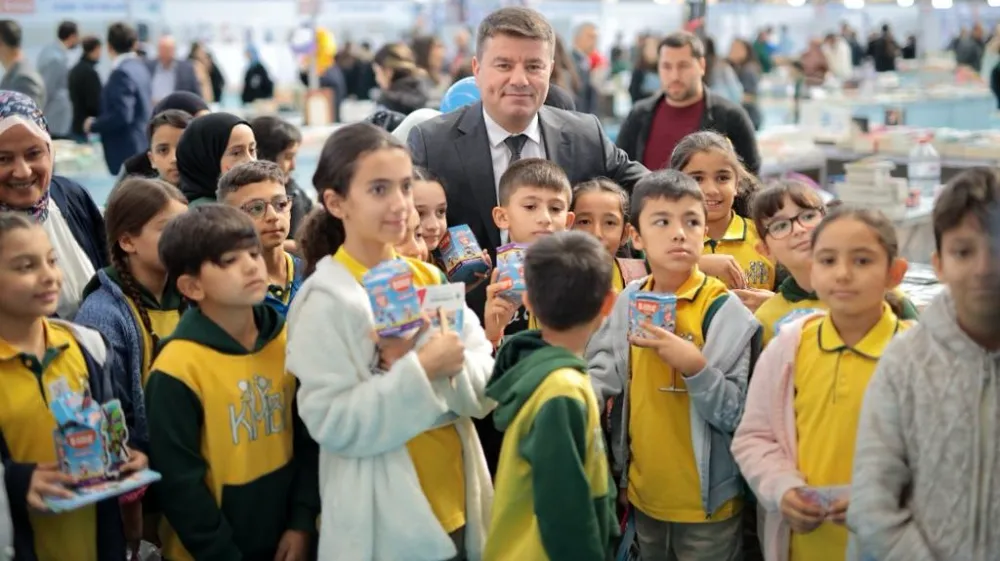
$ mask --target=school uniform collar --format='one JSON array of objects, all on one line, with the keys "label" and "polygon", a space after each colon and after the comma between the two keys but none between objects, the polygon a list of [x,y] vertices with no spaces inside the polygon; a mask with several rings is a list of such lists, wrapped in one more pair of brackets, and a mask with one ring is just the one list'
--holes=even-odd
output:
[{"label": "school uniform collar", "polygon": [[71,334],[62,330],[57,329],[53,329],[47,319],[43,319],[43,327],[46,344],[45,356],[41,357],[35,357],[14,347],[4,340],[0,339],[0,362],[6,362],[16,359],[27,360],[32,358],[36,359],[41,358],[42,370],[65,350],[68,349],[73,341]]},{"label": "school uniform collar", "polygon": [[706,236],[705,243],[727,241],[736,241],[741,242],[747,240],[748,228],[748,223],[746,219],[733,212],[728,226],[721,239],[714,240]]},{"label": "school uniform collar", "polygon": [[[363,275],[370,270],[358,261],[342,246],[334,253],[333,259],[337,261],[343,265],[355,279],[358,283],[362,282]],[[397,259],[400,257],[393,248],[390,259]]]},{"label": "school uniform collar", "polygon": [[[678,289],[675,294],[676,298],[679,300],[694,301],[698,296],[701,290],[707,282],[708,276],[695,267],[688,278]],[[652,291],[654,286],[654,279],[651,274],[642,290]]]},{"label": "school uniform collar", "polygon": [[290,291],[294,283],[295,265],[293,258],[289,253],[285,252],[284,254],[286,262],[286,281],[284,285],[273,284],[269,285],[268,292],[276,298],[283,300]]},{"label": "school uniform collar", "polygon": [[[168,280],[164,289],[164,293],[159,300],[145,287],[136,281],[135,283],[137,287],[142,305],[148,310],[177,310],[181,308],[182,300],[182,296],[176,287],[176,283],[172,282]],[[124,294],[124,289],[119,271],[114,266],[110,266],[103,269],[109,279],[121,288]]]},{"label": "school uniform collar", "polygon": [[793,277],[790,275],[778,286],[778,292],[787,300],[791,303],[795,303],[807,300],[819,300],[818,295],[814,292],[807,291],[799,286]]},{"label": "school uniform collar", "polygon": [[825,352],[838,352],[849,350],[857,354],[873,360],[879,359],[893,336],[899,329],[900,321],[886,302],[882,302],[882,316],[872,329],[866,334],[862,340],[853,347],[846,345],[834,326],[829,314],[825,315],[821,320],[818,331],[819,348]]}]

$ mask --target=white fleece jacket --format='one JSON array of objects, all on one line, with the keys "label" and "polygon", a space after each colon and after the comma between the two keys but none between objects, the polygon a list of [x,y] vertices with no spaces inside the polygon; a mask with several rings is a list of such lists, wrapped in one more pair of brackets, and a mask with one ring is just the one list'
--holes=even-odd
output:
[{"label": "white fleece jacket", "polygon": [[462,336],[466,349],[465,365],[453,388],[448,380],[429,382],[413,351],[395,363],[388,372],[372,374],[376,351],[370,335],[375,325],[367,294],[349,271],[334,259],[324,259],[299,290],[288,315],[287,369],[299,379],[298,411],[310,433],[320,446],[319,484],[322,501],[319,559],[361,561],[444,561],[458,554],[451,540],[440,525],[422,491],[405,443],[442,422],[449,412],[459,415],[456,424],[463,446],[466,489],[466,553],[470,561],[478,561],[482,555],[493,492],[482,449],[470,417],[484,417],[495,405],[485,398],[485,387],[493,368],[492,348],[472,311],[466,309]]}]

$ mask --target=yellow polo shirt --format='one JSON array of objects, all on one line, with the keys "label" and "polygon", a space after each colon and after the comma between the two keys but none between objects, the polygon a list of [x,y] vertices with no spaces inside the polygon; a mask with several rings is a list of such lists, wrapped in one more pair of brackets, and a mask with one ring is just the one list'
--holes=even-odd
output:
[{"label": "yellow polo shirt", "polygon": [[[450,533],[463,527],[466,523],[465,476],[462,444],[455,425],[449,425],[426,431],[407,442],[407,448],[416,471],[422,489],[435,515],[446,532]],[[395,258],[404,260],[412,270],[415,285],[419,287],[441,284],[443,274],[431,264],[393,254]],[[354,258],[342,246],[333,257],[351,273],[359,283],[368,269]]]},{"label": "yellow polo shirt", "polygon": [[[629,501],[644,514],[661,521],[690,523],[713,522],[727,519],[739,513],[742,505],[739,499],[730,500],[707,518],[701,499],[700,483],[691,436],[691,406],[682,375],[663,362],[655,350],[632,346],[630,352],[631,373],[629,423],[631,457],[628,474],[629,484],[627,492]],[[727,294],[727,287],[720,281],[695,269],[690,277],[676,292],[677,304],[675,333],[701,348],[704,343],[702,324],[711,305],[718,297]],[[655,290],[651,276],[642,290]]]},{"label": "yellow polo shirt", "polygon": [[756,246],[761,240],[753,222],[734,213],[726,231],[721,239],[717,240],[706,237],[704,241],[703,255],[714,254],[724,254],[733,256],[739,263],[747,280],[747,287],[773,291],[776,285],[775,266],[773,262],[757,251]]},{"label": "yellow polo shirt", "polygon": [[[8,447],[12,461],[20,463],[55,463],[57,459],[53,438],[57,425],[49,407],[50,385],[63,379],[71,391],[78,392],[89,386],[89,376],[83,354],[74,336],[66,327],[43,320],[46,340],[45,356],[39,357],[22,352],[0,338],[0,429]],[[74,561],[97,561],[96,510],[94,504],[60,514],[40,514],[29,509],[29,519],[34,535],[34,548],[38,561],[65,561],[69,552]]]},{"label": "yellow polo shirt", "polygon": [[[906,329],[909,324],[898,318],[884,302],[882,317],[857,345],[850,347],[845,344],[828,315],[810,320],[804,327],[796,356],[794,380],[795,388],[794,406],[798,439],[798,468],[809,486],[836,486],[850,484],[859,417],[865,391],[886,346],[895,334]],[[844,561],[849,533],[845,527],[827,521],[810,534],[792,533],[790,561]]]}]

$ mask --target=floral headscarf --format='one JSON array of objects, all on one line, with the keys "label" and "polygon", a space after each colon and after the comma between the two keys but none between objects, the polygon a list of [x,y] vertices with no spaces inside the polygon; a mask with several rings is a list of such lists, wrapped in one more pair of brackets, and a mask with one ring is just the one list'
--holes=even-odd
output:
[{"label": "floral headscarf", "polygon": [[[46,146],[51,154],[52,148],[52,143],[47,124],[42,112],[31,98],[21,93],[7,90],[0,90],[0,137],[13,126],[23,125],[33,134],[45,142]],[[0,202],[0,211],[9,211],[30,214],[35,220],[42,222],[47,218],[49,195],[47,188],[43,197],[28,209],[10,207]]]}]

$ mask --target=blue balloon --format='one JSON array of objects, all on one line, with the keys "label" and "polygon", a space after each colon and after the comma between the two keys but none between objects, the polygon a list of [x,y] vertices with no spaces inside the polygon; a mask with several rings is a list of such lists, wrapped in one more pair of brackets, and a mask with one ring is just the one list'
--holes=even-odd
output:
[{"label": "blue balloon", "polygon": [[455,82],[447,91],[443,97],[441,102],[440,109],[441,113],[447,113],[465,106],[478,102],[481,98],[480,93],[473,77],[468,77]]}]

